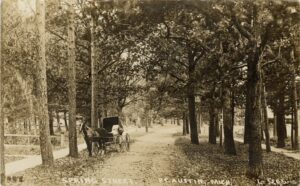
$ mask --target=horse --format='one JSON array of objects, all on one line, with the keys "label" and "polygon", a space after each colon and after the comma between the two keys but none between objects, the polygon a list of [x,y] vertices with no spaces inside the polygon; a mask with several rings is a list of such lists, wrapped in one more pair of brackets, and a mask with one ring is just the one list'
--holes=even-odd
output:
[{"label": "horse", "polygon": [[86,143],[88,152],[90,157],[92,156],[92,147],[93,137],[97,136],[99,135],[96,130],[95,130],[88,126],[86,122],[85,122],[81,124],[80,128],[80,132],[82,132],[84,137],[84,139]]},{"label": "horse", "polygon": [[97,142],[94,145],[98,145],[97,146],[105,151],[106,148],[105,145],[107,142],[111,142],[114,141],[116,145],[117,144],[121,146],[122,138],[123,140],[122,135],[124,131],[124,129],[121,123],[119,122],[118,126],[117,131],[111,131],[112,129],[103,128],[98,128],[94,129],[90,127],[86,124],[88,122],[84,122],[80,127],[80,132],[82,132],[86,143],[89,156],[92,156],[92,149],[98,147],[93,146],[93,141],[94,142]]}]

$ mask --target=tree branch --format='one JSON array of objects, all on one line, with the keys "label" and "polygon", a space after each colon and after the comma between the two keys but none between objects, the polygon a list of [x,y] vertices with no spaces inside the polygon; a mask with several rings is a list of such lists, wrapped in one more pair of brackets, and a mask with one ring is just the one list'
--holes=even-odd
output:
[{"label": "tree branch", "polygon": [[[64,41],[67,41],[67,39],[57,33],[52,30],[51,30],[48,28],[45,29],[51,34],[59,38]],[[89,50],[87,49],[89,48],[84,45],[76,43],[77,47],[78,46],[84,47],[82,48]]]},{"label": "tree branch", "polygon": [[187,82],[185,81],[181,78],[172,73],[170,73],[168,74],[179,81],[183,82]]},{"label": "tree branch", "polygon": [[267,65],[272,64],[278,61],[276,60],[278,59],[274,59],[269,61],[268,61],[262,64],[261,67],[262,68],[266,67]]},{"label": "tree branch", "polygon": [[242,27],[239,22],[236,16],[234,15],[232,15],[231,18],[234,24],[234,25],[241,34],[242,35],[248,39],[250,41],[254,40],[253,39],[253,38],[252,34]]}]

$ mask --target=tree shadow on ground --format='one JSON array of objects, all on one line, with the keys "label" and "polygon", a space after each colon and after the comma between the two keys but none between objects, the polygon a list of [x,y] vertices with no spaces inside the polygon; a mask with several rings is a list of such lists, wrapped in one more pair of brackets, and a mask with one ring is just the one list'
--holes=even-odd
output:
[{"label": "tree shadow on ground", "polygon": [[[245,176],[248,166],[248,146],[241,143],[236,143],[237,156],[225,155],[223,148],[218,145],[213,145],[208,143],[205,137],[200,137],[200,145],[195,145],[191,144],[189,139],[185,137],[178,137],[175,142],[175,146],[182,152],[183,156],[178,162],[174,162],[176,166],[183,171],[175,171],[175,176],[186,177],[194,179],[202,179],[209,180],[213,179],[230,180],[237,185],[255,185],[258,180],[249,179]],[[286,181],[290,181],[295,182],[299,180],[300,161],[293,159],[277,153],[266,153],[265,150],[263,154],[264,170],[264,179],[282,179]]]}]

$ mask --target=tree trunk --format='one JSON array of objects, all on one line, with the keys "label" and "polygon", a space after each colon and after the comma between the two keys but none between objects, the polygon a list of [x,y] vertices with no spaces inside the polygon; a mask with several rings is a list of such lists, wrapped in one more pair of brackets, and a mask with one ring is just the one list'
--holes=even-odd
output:
[{"label": "tree trunk", "polygon": [[145,132],[148,133],[148,129],[149,119],[147,114],[146,118],[145,127]]},{"label": "tree trunk", "polygon": [[[5,167],[4,150],[5,152],[4,145],[4,123],[3,106],[3,95],[2,93],[3,89],[2,72],[3,68],[2,63],[2,37],[3,37],[2,33],[2,29],[0,28],[1,29],[0,36],[0,185],[4,186],[5,184]],[[3,9],[3,7],[2,9],[4,1],[5,0],[3,0],[0,9],[1,13]],[[2,28],[2,21],[0,18],[0,24]]]},{"label": "tree trunk", "polygon": [[198,134],[197,125],[196,114],[195,95],[195,66],[193,57],[189,55],[189,62],[188,77],[189,79],[187,89],[188,105],[189,117],[190,133],[191,143],[194,144],[199,144]]},{"label": "tree trunk", "polygon": [[219,120],[219,116],[218,109],[216,109],[215,112],[215,123],[216,137],[220,137],[220,131]]},{"label": "tree trunk", "polygon": [[38,30],[38,52],[37,75],[37,99],[39,114],[39,125],[40,139],[40,143],[42,162],[43,165],[52,165],[54,161],[53,156],[52,148],[50,140],[49,120],[48,115],[47,92],[46,68],[45,49],[45,44],[46,40],[45,35],[45,0],[36,0],[36,18]]},{"label": "tree trunk", "polygon": [[37,135],[38,127],[38,121],[37,116],[34,116],[34,135]]},{"label": "tree trunk", "polygon": [[32,122],[31,118],[32,120],[31,116],[28,120],[28,134],[32,134],[30,133],[31,129],[31,122]]},{"label": "tree trunk", "polygon": [[[0,72],[0,88],[1,86],[0,93],[0,126],[0,185],[5,185],[5,167],[4,150],[4,118],[2,110],[2,101],[3,103],[2,94],[2,77],[1,79],[2,72]],[[0,61],[0,69],[2,70],[1,58]]]},{"label": "tree trunk", "polygon": [[259,61],[260,51],[255,42],[254,47],[254,52],[251,57],[251,59],[247,61],[247,68],[248,66],[247,75],[247,89],[248,109],[248,124],[250,134],[249,137],[249,168],[247,174],[248,176],[256,178],[263,174],[262,160],[261,137],[261,101],[260,78],[261,70]]},{"label": "tree trunk", "polygon": [[298,37],[295,41],[294,48],[294,52],[293,50],[294,56],[294,60],[295,58],[293,69],[293,90],[293,105],[292,103],[293,111],[293,115],[294,119],[293,130],[294,145],[293,149],[297,151],[300,147],[299,148],[298,135],[299,137],[298,130],[299,125],[298,120],[298,105],[297,101],[298,99],[297,90],[297,86],[296,81],[297,75],[296,73],[299,68],[300,58],[300,38]]},{"label": "tree trunk", "polygon": [[60,132],[61,131],[60,120],[59,111],[56,111],[56,115],[57,127],[57,131]]},{"label": "tree trunk", "polygon": [[281,94],[279,98],[279,102],[277,111],[277,146],[278,148],[282,148],[285,147],[285,132],[286,128],[285,123],[285,117],[284,100],[284,94]]},{"label": "tree trunk", "polygon": [[64,111],[64,119],[66,130],[66,131],[70,130],[68,128],[67,115],[66,111]]},{"label": "tree trunk", "polygon": [[296,75],[294,72],[293,85],[292,107],[293,113],[292,112],[293,118],[292,124],[293,123],[291,132],[292,140],[292,148],[293,150],[297,150],[299,149],[298,136],[298,116],[297,97],[297,93],[296,80]]},{"label": "tree trunk", "polygon": [[223,108],[221,111],[221,121],[219,125],[219,144],[222,148],[223,144],[223,129],[224,121],[223,117],[224,119]]},{"label": "tree trunk", "polygon": [[225,87],[224,86],[223,99],[223,119],[224,123],[223,128],[224,126],[224,145],[225,153],[228,154],[232,155],[236,155],[235,142],[234,144],[233,134],[234,110],[234,106],[233,99],[231,99],[231,95],[233,97],[234,96],[232,91],[230,95],[230,91],[229,88]]},{"label": "tree trunk", "polygon": [[262,120],[265,136],[266,152],[271,152],[270,140],[269,129],[268,117],[267,110],[267,104],[266,95],[265,86],[263,86],[261,90],[262,106]]},{"label": "tree trunk", "polygon": [[196,115],[195,108],[195,96],[191,96],[190,94],[189,99],[189,118],[190,132],[191,140],[192,144],[199,144],[198,134],[197,127]]},{"label": "tree trunk", "polygon": [[31,95],[29,101],[30,110],[29,111],[30,115],[29,122],[28,130],[29,128],[29,133],[32,134],[31,129],[32,129],[32,125],[34,122],[34,116],[35,118],[33,111],[33,95]]},{"label": "tree trunk", "polygon": [[53,119],[53,113],[50,109],[49,114],[49,125],[50,135],[54,135]]},{"label": "tree trunk", "polygon": [[118,115],[121,122],[123,123],[124,119],[125,121],[123,110],[123,106],[118,106],[117,111],[118,111]]},{"label": "tree trunk", "polygon": [[188,111],[186,114],[185,120],[186,118],[186,128],[187,134],[190,134],[190,126],[189,122],[190,124],[189,120]]},{"label": "tree trunk", "polygon": [[274,115],[274,119],[273,132],[273,138],[275,139],[276,138],[277,140],[277,111],[275,110],[273,111]]},{"label": "tree trunk", "polygon": [[[212,103],[210,104],[209,113],[209,119],[210,117],[209,122],[209,143],[214,144],[216,144],[216,132],[217,130],[216,131],[215,119],[216,121],[215,116],[216,116],[215,107],[213,103]],[[211,101],[213,102],[213,100]]]},{"label": "tree trunk", "polygon": [[187,133],[187,129],[186,124],[187,126],[186,119],[186,115],[184,111],[182,116],[183,124],[183,135],[186,135]]},{"label": "tree trunk", "polygon": [[23,123],[24,134],[28,134],[28,126],[26,118]]},{"label": "tree trunk", "polygon": [[198,129],[197,127],[198,131],[197,130],[198,134],[201,134],[201,116],[202,118],[200,110],[198,110],[198,115],[197,113],[198,117],[197,116],[198,121],[197,123],[198,125]]},{"label": "tree trunk", "polygon": [[96,77],[96,68],[95,49],[95,35],[96,21],[94,16],[92,12],[91,14],[90,30],[91,32],[90,51],[91,69],[91,126],[92,128],[96,128],[98,127],[97,106],[97,89],[96,82],[97,84]]},{"label": "tree trunk", "polygon": [[[250,102],[250,96],[248,90],[246,93],[246,101],[245,112],[244,133],[244,144],[248,144],[249,143],[250,133],[250,126],[249,122],[251,119],[251,114],[250,109],[251,111]],[[247,85],[247,89],[251,89],[250,88],[248,84],[250,83],[246,83]]]},{"label": "tree trunk", "polygon": [[70,3],[68,10],[68,64],[68,89],[69,111],[69,156],[77,158],[78,156],[77,134],[76,127],[76,66],[75,61],[76,63],[75,42],[75,25],[74,10],[73,6],[74,6],[73,0],[72,0],[68,3]]},{"label": "tree trunk", "polygon": [[296,148],[295,147],[294,138],[294,133],[293,135],[294,131],[294,108],[292,108],[291,121],[291,141],[292,149]]}]

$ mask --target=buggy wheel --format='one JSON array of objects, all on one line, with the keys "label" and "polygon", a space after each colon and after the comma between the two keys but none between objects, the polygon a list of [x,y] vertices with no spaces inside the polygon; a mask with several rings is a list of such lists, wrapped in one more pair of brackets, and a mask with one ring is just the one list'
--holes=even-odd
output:
[{"label": "buggy wheel", "polygon": [[130,149],[130,137],[128,133],[127,133],[125,137],[125,147],[128,152]]},{"label": "buggy wheel", "polygon": [[99,143],[97,142],[93,142],[92,145],[92,153],[96,155],[100,154],[99,153],[99,148],[100,150]]}]

